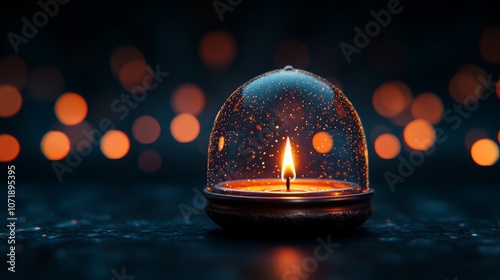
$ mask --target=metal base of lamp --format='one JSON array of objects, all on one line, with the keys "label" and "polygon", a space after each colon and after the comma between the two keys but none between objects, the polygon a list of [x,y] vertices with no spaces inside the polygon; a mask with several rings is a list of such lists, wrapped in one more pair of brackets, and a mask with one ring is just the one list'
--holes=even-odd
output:
[{"label": "metal base of lamp", "polygon": [[364,223],[372,213],[372,206],[371,199],[375,191],[371,189],[354,194],[324,197],[311,199],[297,198],[291,198],[283,199],[278,197],[238,196],[212,192],[206,189],[204,193],[207,198],[206,213],[213,221],[222,227],[233,230],[256,231],[319,232],[337,232],[350,230]]}]

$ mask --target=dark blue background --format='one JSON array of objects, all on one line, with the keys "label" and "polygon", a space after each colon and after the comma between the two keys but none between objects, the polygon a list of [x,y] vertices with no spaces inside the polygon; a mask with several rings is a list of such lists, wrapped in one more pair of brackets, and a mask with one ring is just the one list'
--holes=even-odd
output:
[{"label": "dark blue background", "polygon": [[[191,205],[193,188],[202,190],[205,181],[208,138],[216,113],[227,97],[240,85],[259,74],[281,67],[275,60],[275,51],[281,41],[292,38],[301,40],[308,48],[310,58],[306,70],[324,77],[335,77],[361,117],[368,139],[371,185],[376,191],[374,217],[354,233],[334,238],[343,245],[310,279],[344,279],[389,278],[402,279],[499,279],[499,165],[480,167],[473,162],[464,143],[466,132],[473,128],[484,129],[494,140],[498,132],[500,100],[494,94],[455,131],[446,122],[438,124],[450,137],[392,193],[382,175],[388,170],[397,172],[399,160],[382,160],[375,154],[370,133],[375,126],[386,123],[399,137],[403,130],[377,114],[372,106],[373,91],[384,82],[397,79],[408,84],[414,94],[430,90],[441,97],[445,110],[455,104],[448,92],[449,80],[461,66],[472,63],[481,67],[497,81],[500,67],[483,61],[479,51],[479,39],[485,27],[500,23],[499,10],[484,1],[402,1],[403,11],[358,55],[348,65],[339,47],[342,41],[352,43],[355,26],[363,26],[372,19],[370,11],[386,8],[388,1],[302,1],[296,2],[244,1],[220,21],[211,1],[91,1],[72,0],[61,9],[17,55],[25,60],[30,70],[43,66],[54,66],[64,75],[66,91],[74,91],[84,96],[90,106],[87,121],[96,126],[103,117],[114,117],[118,128],[130,136],[132,121],[143,114],[151,115],[159,120],[163,130],[159,140],[149,146],[162,153],[163,165],[155,174],[144,174],[137,166],[137,156],[145,147],[131,140],[131,150],[123,159],[114,161],[105,158],[97,147],[62,183],[58,182],[50,163],[40,151],[40,139],[57,123],[52,102],[39,103],[23,91],[23,106],[17,115],[0,121],[0,133],[14,134],[21,144],[21,153],[15,161],[19,189],[18,214],[24,219],[19,222],[19,279],[111,279],[110,270],[124,268],[138,279],[270,279],[276,259],[272,258],[274,250],[288,248],[301,252],[298,261],[310,255],[315,246],[316,236],[297,239],[273,239],[242,236],[221,230],[201,212],[193,217],[192,223],[186,225],[178,208],[181,203]],[[109,70],[109,56],[121,45],[134,45],[143,52],[148,62],[171,74],[123,123],[108,109],[111,102],[125,92]],[[199,117],[202,132],[194,142],[182,144],[175,141],[167,127],[175,114],[169,105],[173,89],[185,82],[195,83],[203,89],[207,98],[206,107]],[[224,71],[212,71],[204,66],[198,55],[199,40],[207,32],[220,29],[230,32],[236,40],[237,50],[233,63]],[[15,54],[6,36],[10,32],[20,32],[22,16],[30,16],[40,9],[35,1],[2,3],[0,11],[0,56]],[[7,250],[3,231],[0,245],[2,256]],[[386,42],[404,54],[383,49]],[[403,147],[401,154],[408,158],[409,151]],[[375,58],[384,65],[373,64]]]}]

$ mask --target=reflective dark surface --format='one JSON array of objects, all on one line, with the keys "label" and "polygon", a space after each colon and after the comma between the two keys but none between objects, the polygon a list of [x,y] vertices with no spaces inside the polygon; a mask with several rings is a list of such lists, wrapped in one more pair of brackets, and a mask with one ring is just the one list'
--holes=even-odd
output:
[{"label": "reflective dark surface", "polygon": [[[301,236],[288,235],[259,237],[251,234],[236,234],[217,227],[205,215],[197,191],[189,190],[194,186],[146,185],[121,186],[122,192],[116,192],[107,185],[94,185],[83,190],[84,185],[66,184],[67,192],[47,193],[42,185],[27,185],[19,192],[18,211],[24,215],[18,229],[17,273],[9,274],[3,269],[0,274],[3,279],[46,279],[119,279],[113,272],[122,277],[122,267],[126,275],[134,276],[138,279],[302,279],[348,279],[498,279],[500,275],[500,209],[493,206],[500,195],[499,189],[488,192],[480,191],[493,185],[476,185],[477,191],[464,196],[449,197],[449,192],[439,191],[439,185],[434,185],[434,191],[425,191],[421,185],[408,183],[406,188],[387,196],[387,188],[379,188],[380,195],[374,196],[374,214],[362,227],[340,236],[326,234]],[[184,217],[190,217],[187,225],[179,208],[186,210]],[[7,243],[1,242],[1,252],[6,252]],[[0,232],[0,239],[5,240],[5,232]],[[330,252],[323,246],[329,242]],[[316,260],[315,249],[320,258]],[[202,190],[201,181],[197,190]]]}]

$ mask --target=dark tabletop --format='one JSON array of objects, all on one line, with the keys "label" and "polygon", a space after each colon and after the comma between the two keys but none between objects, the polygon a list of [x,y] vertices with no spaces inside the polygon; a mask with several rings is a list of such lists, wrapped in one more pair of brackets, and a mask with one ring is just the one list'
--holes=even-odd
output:
[{"label": "dark tabletop", "polygon": [[[486,192],[451,194],[449,189],[444,191],[427,187],[421,192],[418,184],[406,184],[404,188],[393,193],[381,186],[374,198],[374,214],[364,225],[351,232],[339,234],[311,234],[307,236],[261,234],[229,232],[218,227],[204,213],[197,194],[203,186],[134,185],[119,187],[106,185],[62,184],[57,186],[47,185],[26,185],[18,188],[17,214],[19,218],[17,224],[16,273],[7,272],[6,268],[0,272],[1,279],[178,279],[414,279],[500,279],[500,189],[493,186]],[[8,231],[0,232],[0,247],[4,260],[8,247],[6,242]],[[320,244],[330,243],[327,250]],[[179,208],[186,210],[183,216]]]}]

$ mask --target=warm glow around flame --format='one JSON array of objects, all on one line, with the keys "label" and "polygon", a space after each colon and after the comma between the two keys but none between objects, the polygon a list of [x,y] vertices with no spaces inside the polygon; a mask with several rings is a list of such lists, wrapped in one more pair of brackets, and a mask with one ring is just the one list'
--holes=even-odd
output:
[{"label": "warm glow around flame", "polygon": [[282,166],[281,177],[283,181],[286,181],[286,178],[290,178],[290,181],[294,181],[296,177],[296,174],[294,166],[294,162],[293,160],[291,146],[289,138],[287,136],[287,140],[284,154]]}]

